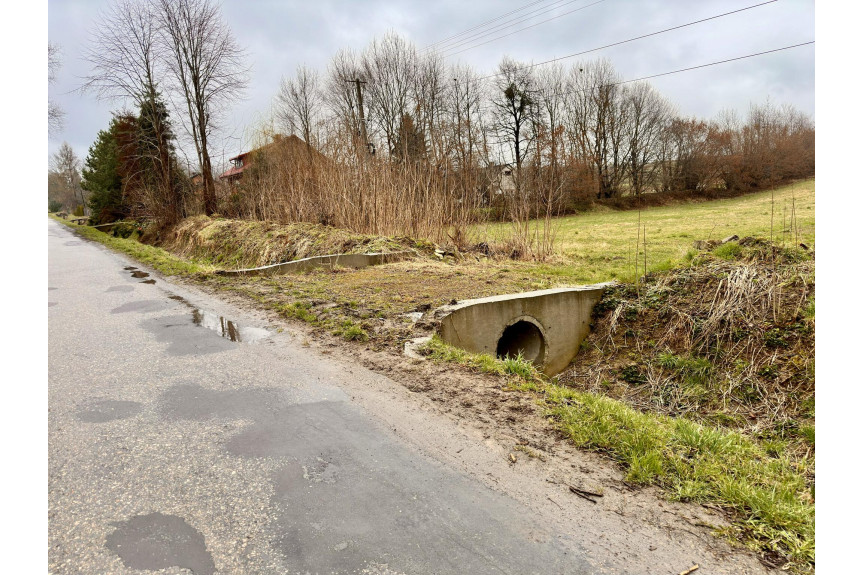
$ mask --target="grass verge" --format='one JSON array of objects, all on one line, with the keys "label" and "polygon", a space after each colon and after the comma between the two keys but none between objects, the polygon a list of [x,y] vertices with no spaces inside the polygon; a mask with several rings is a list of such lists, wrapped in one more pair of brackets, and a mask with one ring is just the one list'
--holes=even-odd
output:
[{"label": "grass verge", "polygon": [[459,348],[447,345],[436,334],[419,352],[434,360],[456,363],[472,370],[484,373],[503,376],[515,376],[520,379],[518,383],[529,389],[535,390],[540,389],[535,386],[543,380],[540,373],[532,363],[523,359],[521,355],[511,358],[500,359],[488,354],[473,354]]}]

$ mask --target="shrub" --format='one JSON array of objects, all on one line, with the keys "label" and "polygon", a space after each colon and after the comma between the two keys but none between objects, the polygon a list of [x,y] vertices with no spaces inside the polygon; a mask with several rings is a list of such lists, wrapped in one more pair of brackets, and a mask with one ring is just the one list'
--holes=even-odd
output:
[{"label": "shrub", "polygon": [[119,237],[125,239],[130,237],[137,229],[136,224],[127,222],[120,222],[113,227],[112,234],[115,237]]}]

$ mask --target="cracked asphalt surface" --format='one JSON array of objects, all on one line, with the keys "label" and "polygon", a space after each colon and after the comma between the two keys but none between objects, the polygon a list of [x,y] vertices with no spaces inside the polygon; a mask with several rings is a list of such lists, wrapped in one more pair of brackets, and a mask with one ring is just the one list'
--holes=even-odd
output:
[{"label": "cracked asphalt surface", "polygon": [[99,245],[81,240],[55,222],[49,222],[49,567],[50,573],[597,573],[573,538],[556,533],[516,500],[420,452],[355,401],[339,385],[345,381],[379,376],[310,351],[289,334],[203,294],[171,283]]}]

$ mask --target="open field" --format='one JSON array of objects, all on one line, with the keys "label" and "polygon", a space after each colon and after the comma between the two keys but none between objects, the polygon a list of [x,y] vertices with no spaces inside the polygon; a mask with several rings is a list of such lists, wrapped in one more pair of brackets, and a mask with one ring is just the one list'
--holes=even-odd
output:
[{"label": "open field", "polygon": [[[613,211],[608,209],[554,219],[555,247],[566,263],[562,265],[538,266],[535,271],[540,274],[545,271],[554,276],[569,276],[568,281],[579,283],[593,283],[615,279],[629,281],[633,280],[635,248],[639,220],[646,229],[648,271],[664,270],[684,262],[692,249],[694,240],[722,239],[736,233],[739,237],[758,236],[787,244],[805,243],[813,249],[815,238],[815,179],[809,179],[778,188],[773,193],[769,190],[729,199],[710,201],[694,201],[690,203],[644,209],[640,211]],[[511,224],[495,224],[475,228],[474,233],[477,241],[500,240],[511,232]],[[639,271],[643,262],[643,250],[639,263]],[[771,209],[774,214],[771,235]],[[792,208],[795,216],[792,230]]]}]

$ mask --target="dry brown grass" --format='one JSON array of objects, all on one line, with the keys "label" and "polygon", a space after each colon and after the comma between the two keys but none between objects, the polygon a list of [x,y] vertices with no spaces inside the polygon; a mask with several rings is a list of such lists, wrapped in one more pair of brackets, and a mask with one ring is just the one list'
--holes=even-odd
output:
[{"label": "dry brown grass", "polygon": [[[754,435],[790,442],[804,451],[814,447],[814,255],[801,250],[775,248],[763,241],[745,240],[733,248],[719,248],[713,253],[701,253],[690,267],[650,276],[639,295],[629,284],[611,289],[597,308],[594,329],[570,369],[561,375],[561,381],[584,390],[604,393],[641,409],[729,426]],[[716,255],[735,254],[730,260]]]}]

